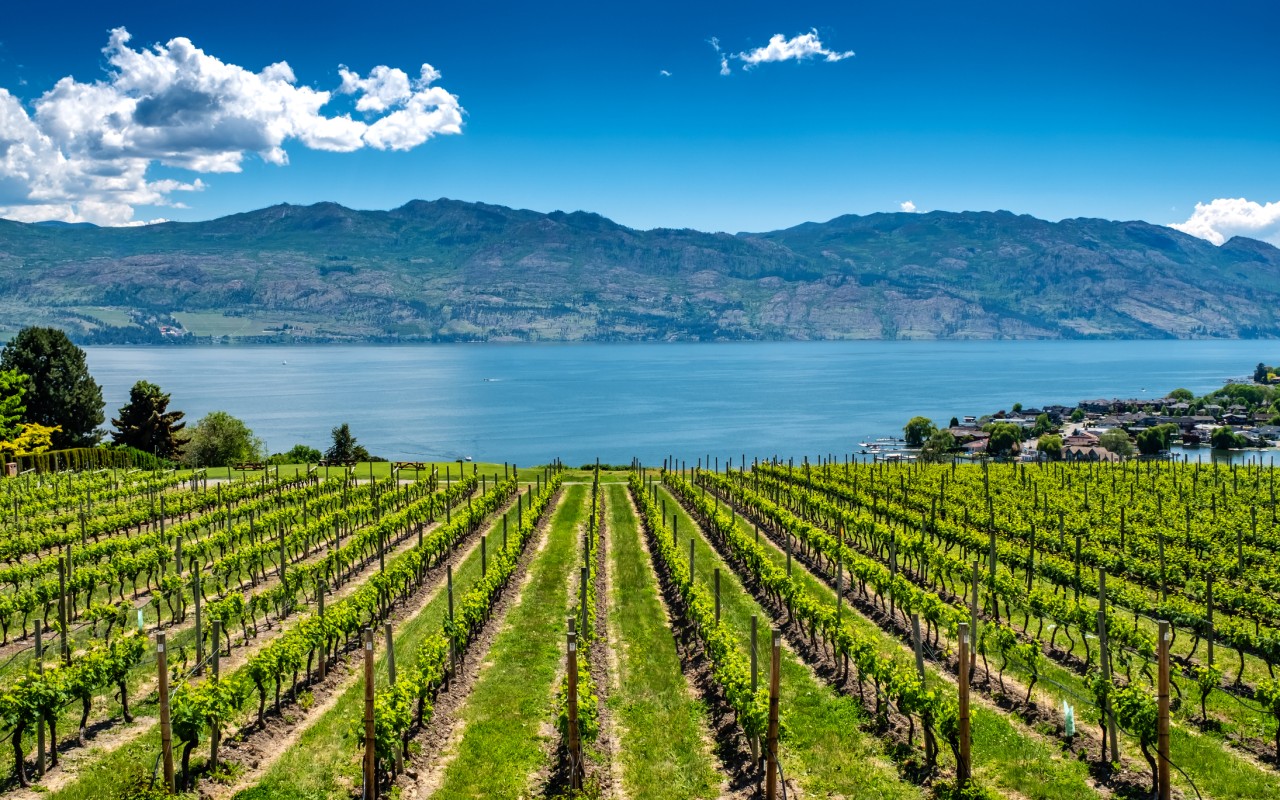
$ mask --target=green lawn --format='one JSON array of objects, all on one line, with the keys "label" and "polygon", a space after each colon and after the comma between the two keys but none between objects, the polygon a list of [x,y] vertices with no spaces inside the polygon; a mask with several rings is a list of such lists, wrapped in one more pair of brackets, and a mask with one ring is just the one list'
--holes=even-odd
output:
[{"label": "green lawn", "polygon": [[618,686],[606,701],[616,723],[617,754],[623,779],[623,795],[638,800],[685,800],[717,797],[720,781],[710,748],[705,706],[693,696],[683,674],[671,631],[667,626],[654,575],[641,544],[638,521],[630,505],[626,488],[616,483],[606,488],[606,540],[609,552],[612,585],[609,600],[609,645],[615,650],[618,664]]},{"label": "green lawn", "polygon": [[270,327],[278,327],[285,322],[297,323],[296,321],[272,317],[227,316],[217,312],[175,312],[171,315],[187,330],[197,336],[229,336],[233,337],[269,335],[263,332]]},{"label": "green lawn", "polygon": [[512,798],[529,796],[531,776],[547,763],[548,736],[560,735],[547,724],[553,720],[552,700],[554,679],[563,665],[567,630],[566,613],[569,583],[579,559],[579,529],[586,520],[589,489],[583,485],[568,486],[552,518],[548,542],[530,566],[530,576],[517,605],[511,609],[488,654],[485,667],[460,715],[465,729],[435,798]]}]

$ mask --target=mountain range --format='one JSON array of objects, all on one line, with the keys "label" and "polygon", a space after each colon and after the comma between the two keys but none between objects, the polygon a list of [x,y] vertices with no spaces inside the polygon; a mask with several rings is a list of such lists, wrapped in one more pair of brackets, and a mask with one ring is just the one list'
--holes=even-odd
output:
[{"label": "mountain range", "polygon": [[203,341],[224,336],[253,340],[347,341],[483,340],[504,341],[984,338],[1137,338],[1274,337],[1280,335],[1280,249],[1239,236],[1221,246],[1148,222],[1074,218],[1054,223],[1005,211],[854,214],[771,232],[729,234],[669,229],[635,230],[590,212],[539,212],[443,199],[413,202],[389,211],[352,210],[336,204],[280,205],[203,222],[170,222],[130,228],[0,222],[0,332],[35,323],[61,326],[85,342]]}]

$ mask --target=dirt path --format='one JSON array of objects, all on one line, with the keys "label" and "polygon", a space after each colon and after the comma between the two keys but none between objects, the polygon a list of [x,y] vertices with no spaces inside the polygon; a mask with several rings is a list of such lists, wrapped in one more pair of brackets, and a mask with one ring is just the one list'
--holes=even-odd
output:
[{"label": "dirt path", "polygon": [[[606,696],[618,692],[621,681],[621,668],[616,647],[622,644],[621,631],[612,623],[610,609],[613,587],[613,537],[607,534],[603,520],[608,518],[602,515],[600,550],[603,562],[600,572],[602,583],[597,590],[600,603],[597,610],[597,619],[601,626],[601,648],[604,673],[603,678],[597,678],[597,684],[602,687],[600,710],[602,736],[607,730],[609,746],[609,783],[605,798],[626,798],[624,776],[619,756],[621,747],[622,725],[615,719],[605,700]],[[608,501],[606,497],[604,507],[607,513]],[[602,484],[601,491],[606,491]]]}]

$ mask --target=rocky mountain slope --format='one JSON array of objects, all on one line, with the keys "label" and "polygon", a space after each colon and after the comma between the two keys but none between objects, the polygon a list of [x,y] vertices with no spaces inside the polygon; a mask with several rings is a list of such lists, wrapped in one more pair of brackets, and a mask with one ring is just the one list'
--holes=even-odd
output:
[{"label": "rocky mountain slope", "polygon": [[634,230],[585,212],[545,214],[484,204],[417,200],[392,211],[356,211],[328,202],[305,207],[282,205],[205,222],[121,228],[33,225],[0,220],[0,326],[10,330],[31,322],[61,325],[87,341],[161,341],[161,324],[203,333],[327,340],[505,340],[1210,337],[1280,336],[1280,249],[1239,237],[1220,247],[1159,225],[1078,218],[1055,223],[1004,212],[851,215],[767,233],[717,234],[686,230]]}]

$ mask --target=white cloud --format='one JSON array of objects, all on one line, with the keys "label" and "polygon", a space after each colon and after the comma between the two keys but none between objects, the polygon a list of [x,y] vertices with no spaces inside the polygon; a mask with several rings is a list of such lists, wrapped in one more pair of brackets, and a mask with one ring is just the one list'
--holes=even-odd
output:
[{"label": "white cloud", "polygon": [[712,37],[708,42],[714,49],[719,59],[720,66],[719,73],[722,76],[727,76],[731,73],[728,63],[728,58],[722,50],[719,41],[717,37]]},{"label": "white cloud", "polygon": [[671,77],[672,73],[664,68],[659,71],[660,76],[665,77]]},{"label": "white cloud", "polygon": [[[367,147],[384,150],[410,150],[436,135],[461,133],[463,111],[456,96],[435,85],[441,74],[426,63],[414,79],[400,69],[377,65],[366,77],[341,66],[341,83],[334,93],[299,85],[291,67],[280,61],[257,72],[219,60],[180,37],[149,49],[131,50],[127,30],[116,28],[103,51],[108,64],[106,79],[85,84],[67,76],[32,103],[33,114],[12,94],[0,87],[0,216],[22,220],[53,219],[115,225],[132,223],[135,205],[178,206],[170,194],[204,189],[203,181],[148,180],[147,171],[154,164],[201,173],[240,172],[245,157],[255,153],[270,164],[287,165],[286,141],[294,140],[314,151],[349,152]],[[353,95],[355,113],[323,113],[336,95]]]},{"label": "white cloud", "polygon": [[1241,198],[1219,198],[1207,203],[1197,203],[1194,211],[1186,222],[1173,224],[1169,226],[1185,233],[1205,239],[1218,245],[1237,235],[1263,240],[1280,247],[1280,201],[1261,204]]},{"label": "white cloud", "polygon": [[915,213],[917,209],[916,205],[912,201],[908,200],[900,203],[899,205],[902,212],[911,213]]},{"label": "white cloud", "polygon": [[[771,37],[767,45],[753,50],[737,53],[733,57],[744,62],[743,70],[747,70],[762,63],[805,60],[820,57],[827,62],[837,62],[853,56],[853,51],[838,52],[827,49],[820,40],[816,29],[812,29],[809,33],[801,34],[788,40],[783,34],[776,34]],[[722,75],[726,68],[722,63]]]}]

